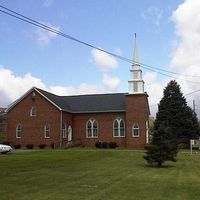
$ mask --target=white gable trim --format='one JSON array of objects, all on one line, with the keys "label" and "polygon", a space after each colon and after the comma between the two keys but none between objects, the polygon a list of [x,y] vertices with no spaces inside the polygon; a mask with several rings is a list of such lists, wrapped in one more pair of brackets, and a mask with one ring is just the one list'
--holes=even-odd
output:
[{"label": "white gable trim", "polygon": [[38,92],[37,88],[34,88],[35,90],[36,91],[48,101],[53,105],[59,110],[61,111],[62,109],[56,104],[52,101],[39,91]]},{"label": "white gable trim", "polygon": [[38,93],[53,105],[59,110],[62,110],[58,105],[53,102],[38,90],[36,89],[38,88],[33,87],[30,89],[23,95],[18,99],[11,104],[10,104],[6,110],[6,112],[8,112],[13,108],[27,96],[32,92],[35,91]]}]

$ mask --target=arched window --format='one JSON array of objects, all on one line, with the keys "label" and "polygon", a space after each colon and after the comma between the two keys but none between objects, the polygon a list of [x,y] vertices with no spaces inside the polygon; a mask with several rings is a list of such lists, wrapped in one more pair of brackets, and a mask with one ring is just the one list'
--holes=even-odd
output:
[{"label": "arched window", "polygon": [[22,134],[22,125],[20,124],[19,123],[16,127],[16,138],[21,138]]},{"label": "arched window", "polygon": [[44,128],[44,137],[46,138],[50,138],[50,127],[47,123]]},{"label": "arched window", "polygon": [[93,122],[93,137],[97,137],[98,135],[98,128],[97,121],[95,119]]},{"label": "arched window", "polygon": [[139,137],[139,127],[138,123],[134,123],[132,127],[132,136],[135,137]]},{"label": "arched window", "polygon": [[118,120],[116,119],[113,124],[113,130],[114,128],[113,133],[114,137],[117,137],[119,135],[119,131]]},{"label": "arched window", "polygon": [[30,116],[36,116],[36,108],[34,107],[32,107],[30,112]]},{"label": "arched window", "polygon": [[113,125],[113,136],[116,137],[125,137],[125,123],[123,119],[119,118],[118,118],[114,120]]},{"label": "arched window", "polygon": [[67,138],[67,126],[68,125],[64,124],[62,126],[62,136],[63,138]]},{"label": "arched window", "polygon": [[92,119],[91,119],[87,121],[86,126],[86,137],[89,138],[97,138],[98,136],[98,124],[96,120]]}]

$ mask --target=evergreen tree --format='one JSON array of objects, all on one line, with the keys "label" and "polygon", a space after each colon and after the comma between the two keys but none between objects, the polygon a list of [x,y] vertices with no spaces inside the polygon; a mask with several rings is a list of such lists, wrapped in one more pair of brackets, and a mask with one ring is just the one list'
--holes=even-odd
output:
[{"label": "evergreen tree", "polygon": [[159,167],[164,162],[168,160],[173,161],[177,160],[174,158],[176,157],[178,145],[182,143],[188,145],[191,138],[195,138],[199,136],[199,127],[197,118],[195,112],[193,112],[191,108],[187,106],[187,102],[182,93],[180,87],[175,80],[169,82],[167,86],[164,90],[164,95],[159,104],[153,131],[153,135],[151,145],[148,146],[146,154],[148,154],[144,158],[150,163],[156,163]]},{"label": "evergreen tree", "polygon": [[166,161],[171,161],[175,162],[177,160],[175,159],[177,152],[177,147],[176,142],[171,135],[172,133],[170,128],[166,128],[163,124],[161,124],[158,129],[154,131],[154,136],[153,134],[152,142],[150,145],[146,146],[147,151],[145,156],[143,157],[151,164],[155,164],[159,167]]}]

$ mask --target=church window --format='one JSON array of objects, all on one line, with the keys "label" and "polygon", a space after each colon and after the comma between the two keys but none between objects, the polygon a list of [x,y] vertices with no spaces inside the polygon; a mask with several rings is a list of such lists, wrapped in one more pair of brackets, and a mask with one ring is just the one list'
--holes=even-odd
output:
[{"label": "church window", "polygon": [[138,123],[134,123],[132,129],[132,136],[135,137],[139,137],[139,127]]},{"label": "church window", "polygon": [[86,126],[86,137],[89,138],[97,138],[98,136],[98,124],[96,120],[92,119],[91,119],[87,121]]},{"label": "church window", "polygon": [[125,123],[123,119],[119,118],[117,119],[115,119],[113,123],[113,136],[116,137],[125,137]]},{"label": "church window", "polygon": [[30,116],[36,116],[36,108],[34,107],[32,107],[30,112]]},{"label": "church window", "polygon": [[44,128],[44,137],[46,138],[50,138],[50,127],[47,123]]},{"label": "church window", "polygon": [[22,125],[20,124],[19,123],[16,127],[16,138],[21,138],[22,134]]},{"label": "church window", "polygon": [[64,124],[62,126],[62,136],[63,138],[67,138],[67,126],[68,125]]}]

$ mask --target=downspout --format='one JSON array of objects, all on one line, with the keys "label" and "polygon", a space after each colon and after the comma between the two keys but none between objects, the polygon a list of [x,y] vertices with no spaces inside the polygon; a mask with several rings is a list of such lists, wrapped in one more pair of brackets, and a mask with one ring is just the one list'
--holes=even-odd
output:
[{"label": "downspout", "polygon": [[63,120],[62,111],[61,109],[60,122],[60,148],[62,148],[62,128]]}]

